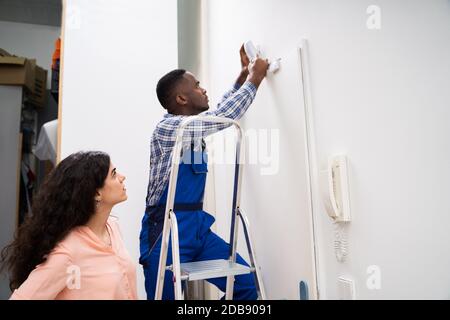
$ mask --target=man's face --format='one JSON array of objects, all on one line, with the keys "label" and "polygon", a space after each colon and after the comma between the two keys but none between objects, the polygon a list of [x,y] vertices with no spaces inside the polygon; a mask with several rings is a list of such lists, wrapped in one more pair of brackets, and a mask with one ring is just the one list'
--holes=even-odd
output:
[{"label": "man's face", "polygon": [[181,84],[180,88],[182,93],[186,96],[187,100],[187,106],[190,107],[194,114],[200,113],[209,109],[209,103],[208,105],[209,100],[207,95],[206,90],[201,87],[199,82],[192,73],[186,72],[184,75],[184,80]]}]

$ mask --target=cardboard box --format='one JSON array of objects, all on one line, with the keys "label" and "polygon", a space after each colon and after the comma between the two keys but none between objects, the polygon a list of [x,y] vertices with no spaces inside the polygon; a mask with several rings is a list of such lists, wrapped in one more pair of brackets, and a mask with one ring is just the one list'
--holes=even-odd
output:
[{"label": "cardboard box", "polygon": [[47,95],[47,77],[48,71],[36,65],[35,69],[35,73],[34,92],[29,94],[28,97],[29,102],[38,107],[43,107],[46,105]]},{"label": "cardboard box", "polygon": [[18,85],[25,86],[29,91],[34,92],[35,86],[35,74],[36,60],[13,56],[4,50],[0,49],[0,85]]}]

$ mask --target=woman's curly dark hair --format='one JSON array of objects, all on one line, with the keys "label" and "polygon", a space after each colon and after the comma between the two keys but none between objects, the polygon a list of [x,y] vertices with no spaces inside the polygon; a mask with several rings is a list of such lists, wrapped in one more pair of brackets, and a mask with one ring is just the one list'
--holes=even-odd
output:
[{"label": "woman's curly dark hair", "polygon": [[110,165],[110,158],[108,154],[102,152],[93,151],[75,153],[62,160],[48,175],[33,201],[32,214],[28,216],[16,232],[12,243],[2,250],[0,263],[2,270],[6,268],[10,275],[10,290],[16,289],[23,283],[34,268],[45,261],[47,256],[58,243],[75,227],[86,224],[95,212],[95,199],[96,191],[102,187],[108,174]]}]

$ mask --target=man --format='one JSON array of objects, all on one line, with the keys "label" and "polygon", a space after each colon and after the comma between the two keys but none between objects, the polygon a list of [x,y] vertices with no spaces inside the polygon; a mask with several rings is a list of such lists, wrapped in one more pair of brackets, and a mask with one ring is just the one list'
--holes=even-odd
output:
[{"label": "man", "polygon": [[[264,78],[268,67],[268,61],[258,58],[250,63],[242,45],[240,50],[241,64],[241,71],[233,88],[224,95],[216,110],[209,112],[208,97],[193,74],[181,69],[173,70],[160,79],[156,89],[158,98],[161,104],[168,112],[157,126],[151,138],[150,175],[148,188],[146,213],[143,218],[140,239],[140,263],[144,266],[145,284],[148,299],[154,299],[161,246],[161,235],[163,227],[172,153],[176,137],[175,133],[181,121],[187,117],[200,114],[231,118],[236,120],[242,117],[254,99],[257,89]],[[179,233],[180,262],[186,262],[219,259],[228,259],[231,246],[209,229],[214,222],[214,218],[202,209],[207,167],[206,153],[203,137],[226,128],[230,124],[205,123],[198,121],[186,126],[182,158],[179,168],[174,208],[177,218]],[[252,274],[235,276],[234,294],[232,299],[256,299],[257,295]],[[171,272],[167,271],[165,276],[163,299],[174,299],[174,292]],[[207,279],[224,292],[226,287],[226,278]],[[172,264],[170,243],[167,264]],[[248,265],[238,254],[236,262]]]}]

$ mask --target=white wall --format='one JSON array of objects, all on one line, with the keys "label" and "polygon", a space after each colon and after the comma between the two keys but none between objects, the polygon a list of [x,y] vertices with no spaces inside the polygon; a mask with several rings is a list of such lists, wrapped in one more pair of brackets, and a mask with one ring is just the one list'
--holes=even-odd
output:
[{"label": "white wall", "polygon": [[[423,1],[304,1],[208,0],[207,19],[209,96],[217,97],[227,86],[237,70],[234,56],[240,43],[250,38],[263,46],[270,57],[281,56],[296,46],[303,37],[308,38],[310,63],[311,89],[316,156],[315,169],[324,166],[329,155],[342,152],[347,154],[350,162],[351,207],[354,218],[349,227],[349,259],[339,264],[334,257],[332,224],[318,198],[317,182],[313,184],[314,209],[317,229],[316,245],[319,255],[319,286],[321,299],[340,299],[336,286],[338,276],[344,275],[356,281],[356,299],[450,298],[450,238],[448,231],[450,224],[450,202],[447,195],[450,191],[449,112],[450,46],[450,4],[447,0]],[[366,23],[369,16],[366,11],[370,5],[377,5],[381,10],[381,30],[368,30]],[[381,289],[370,290],[366,285],[369,275],[366,268],[373,265],[378,266],[381,273]],[[254,120],[267,121],[262,110],[249,115]],[[269,277],[284,278],[284,273],[271,273]],[[281,197],[284,190],[273,190],[275,197]],[[296,137],[292,137],[291,143],[297,143]]]},{"label": "white wall", "polygon": [[50,89],[52,57],[55,46],[54,47],[55,42],[60,35],[61,28],[57,27],[31,24],[19,23],[0,21],[0,47],[12,54],[38,60],[37,64],[48,71],[47,85]]},{"label": "white wall", "polygon": [[[300,87],[302,79],[299,56],[297,48],[300,44],[301,37],[283,52],[274,46],[269,46],[252,36],[246,34],[250,28],[245,24],[249,17],[235,12],[247,9],[247,2],[238,10],[235,3],[231,3],[231,8],[226,4],[219,2],[204,2],[207,7],[206,41],[208,61],[209,96],[217,100],[236,78],[240,70],[239,48],[244,41],[253,38],[256,43],[260,43],[264,52],[272,58],[282,57],[283,66],[277,74],[268,76],[259,87],[255,100],[241,121],[246,135],[247,153],[243,177],[241,206],[250,220],[250,231],[254,240],[256,254],[268,299],[299,299],[299,283],[304,280],[311,289],[309,294],[313,299],[316,295],[316,287],[311,206],[307,165],[303,92]],[[216,164],[216,209],[218,233],[229,241],[229,225],[232,199],[233,181],[233,168],[228,165]],[[239,251],[243,256],[247,256],[244,236],[241,231]],[[232,152],[232,148],[226,148],[227,153]],[[233,24],[227,23],[232,18]]]},{"label": "white wall", "polygon": [[[102,150],[109,153],[118,170],[127,177],[126,183],[129,199],[112,210],[118,217],[126,245],[134,261],[138,262],[139,252],[139,236],[141,221],[144,211],[149,167],[149,143],[151,134],[157,122],[161,119],[164,110],[158,103],[155,90],[158,79],[168,71],[177,67],[177,4],[175,0],[167,1],[113,1],[71,0],[65,10],[65,22],[62,103],[62,123],[61,152],[62,158],[78,150]],[[141,265],[137,265],[138,273],[138,293],[140,298],[145,298],[144,281]]]},{"label": "white wall", "polygon": [[[268,299],[299,299],[299,281],[307,282],[311,289],[310,297],[315,297],[315,279],[311,207],[306,150],[304,101],[300,86],[302,77],[298,50],[294,49],[282,57],[283,67],[274,75],[270,75],[260,86],[255,100],[247,113],[240,122],[245,131],[246,157],[243,174],[241,205],[250,222],[250,232],[254,240],[255,249]],[[218,228],[224,238],[229,239],[229,223],[231,210],[234,169],[217,163],[216,181]],[[239,250],[241,254],[246,252],[244,236],[241,232]],[[226,146],[226,154],[232,154],[227,160],[231,163],[234,159],[233,148]],[[297,90],[292,90],[286,83],[298,84]],[[220,145],[216,145],[214,150],[221,150]],[[227,225],[224,229],[220,224]]]}]

